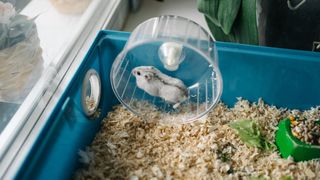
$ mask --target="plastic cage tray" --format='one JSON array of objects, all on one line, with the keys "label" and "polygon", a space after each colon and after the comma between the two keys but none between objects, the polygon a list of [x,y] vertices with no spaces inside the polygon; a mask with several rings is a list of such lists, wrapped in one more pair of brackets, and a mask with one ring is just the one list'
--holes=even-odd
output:
[{"label": "plastic cage tray", "polygon": [[[42,131],[36,142],[33,146],[19,171],[15,177],[19,179],[70,179],[75,171],[80,166],[78,153],[79,149],[83,149],[92,142],[95,135],[99,130],[101,120],[112,110],[112,106],[119,103],[113,93],[110,83],[110,69],[114,59],[123,48],[130,34],[125,32],[105,31],[101,31],[83,61],[49,118],[45,127]],[[222,101],[231,107],[237,101],[236,97],[242,97],[251,101],[257,101],[260,97],[264,99],[266,103],[282,107],[302,109],[306,109],[320,104],[320,53],[245,45],[217,42],[220,69],[224,83]],[[100,76],[102,93],[100,98],[101,100],[98,107],[101,111],[100,117],[96,119],[89,119],[82,110],[81,99],[81,93],[82,81],[87,71],[92,68],[96,70]]]}]

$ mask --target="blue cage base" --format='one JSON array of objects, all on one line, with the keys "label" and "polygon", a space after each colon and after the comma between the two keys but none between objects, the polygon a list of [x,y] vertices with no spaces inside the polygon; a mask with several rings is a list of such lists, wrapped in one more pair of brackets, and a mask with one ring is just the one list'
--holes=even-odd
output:
[{"label": "blue cage base", "polygon": [[[70,179],[75,171],[80,166],[78,152],[90,144],[98,131],[102,120],[112,108],[118,102],[112,91],[109,77],[111,66],[115,58],[124,46],[130,34],[125,32],[105,31],[101,31],[83,61],[72,80],[67,87],[62,97],[49,118],[45,127],[32,148],[28,156],[16,177],[20,179]],[[244,45],[229,43],[217,42],[219,65],[222,74],[223,82],[223,88],[222,101],[231,107],[237,101],[237,97],[242,97],[251,101],[257,101],[260,97],[268,104],[287,108],[304,110],[320,104],[320,53]],[[100,75],[102,86],[102,92],[101,101],[99,105],[101,112],[100,117],[95,119],[90,119],[83,113],[81,103],[81,91],[82,81],[87,71],[92,68],[95,69]]]}]

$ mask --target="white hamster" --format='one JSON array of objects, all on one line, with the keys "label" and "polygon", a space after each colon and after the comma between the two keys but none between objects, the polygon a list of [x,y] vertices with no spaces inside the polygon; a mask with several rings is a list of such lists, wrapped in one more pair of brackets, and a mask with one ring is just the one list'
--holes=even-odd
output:
[{"label": "white hamster", "polygon": [[146,92],[150,95],[159,97],[170,103],[174,104],[172,108],[177,108],[180,104],[188,98],[188,92],[187,88],[184,83],[180,80],[176,78],[171,77],[163,73],[154,67],[152,66],[140,66],[138,67],[137,67],[132,70],[132,74],[136,77],[136,83],[138,87]]}]

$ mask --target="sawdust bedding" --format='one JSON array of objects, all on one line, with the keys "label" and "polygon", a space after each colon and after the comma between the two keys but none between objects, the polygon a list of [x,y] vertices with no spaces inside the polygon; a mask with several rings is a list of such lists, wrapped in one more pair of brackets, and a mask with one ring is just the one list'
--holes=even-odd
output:
[{"label": "sawdust bedding", "polygon": [[314,160],[295,163],[292,158],[285,159],[281,158],[277,150],[267,151],[246,145],[240,139],[236,131],[229,126],[230,122],[243,119],[253,119],[260,125],[262,133],[268,141],[274,142],[277,125],[280,120],[293,114],[297,114],[311,118],[320,118],[319,108],[313,108],[304,112],[281,109],[266,104],[261,100],[257,103],[250,104],[247,100],[240,99],[233,108],[229,108],[220,102],[203,120],[187,124],[170,125],[157,122],[160,116],[156,111],[150,112],[148,116],[149,121],[143,120],[130,112],[122,106],[115,106],[113,111],[103,120],[101,130],[97,134],[91,145],[79,153],[83,167],[75,173],[74,179],[284,179],[320,179],[320,160]]}]

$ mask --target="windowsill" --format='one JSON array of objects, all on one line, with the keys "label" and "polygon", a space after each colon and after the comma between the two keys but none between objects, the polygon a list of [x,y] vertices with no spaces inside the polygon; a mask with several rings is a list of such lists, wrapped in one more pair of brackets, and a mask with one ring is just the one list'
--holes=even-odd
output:
[{"label": "windowsill", "polygon": [[112,0],[108,1],[102,0],[93,0],[84,13],[79,15],[71,15],[61,14],[51,5],[49,1],[39,0],[32,0],[20,13],[32,18],[36,17],[35,21],[42,50],[42,56],[44,63],[44,69],[42,75],[22,103],[6,126],[0,134],[0,179],[13,177],[31,149],[32,145],[36,140],[45,124],[47,119],[69,81],[89,49],[96,36],[99,31],[107,26],[109,26],[117,8],[122,0]]}]

